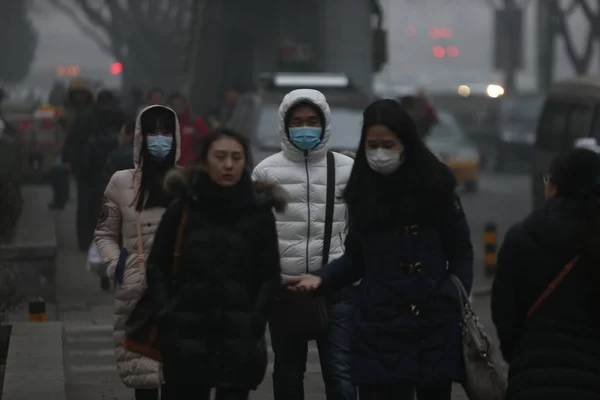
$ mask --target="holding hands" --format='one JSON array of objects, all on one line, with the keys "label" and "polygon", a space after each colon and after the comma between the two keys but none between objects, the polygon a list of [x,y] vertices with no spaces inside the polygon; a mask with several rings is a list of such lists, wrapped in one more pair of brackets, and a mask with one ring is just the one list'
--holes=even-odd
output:
[{"label": "holding hands", "polygon": [[284,285],[288,290],[295,292],[309,292],[314,291],[318,289],[322,283],[322,279],[317,276],[307,274],[298,276],[290,277],[285,280]]}]

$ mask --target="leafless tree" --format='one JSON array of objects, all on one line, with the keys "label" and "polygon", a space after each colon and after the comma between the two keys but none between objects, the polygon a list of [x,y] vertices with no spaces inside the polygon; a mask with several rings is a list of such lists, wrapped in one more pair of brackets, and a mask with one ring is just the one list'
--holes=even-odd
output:
[{"label": "leafless tree", "polygon": [[[596,0],[570,0],[569,4],[565,5],[558,1],[552,3],[555,27],[558,34],[563,38],[568,56],[576,73],[580,75],[587,73],[593,56],[595,45],[600,38],[600,26],[597,21],[600,21],[600,1]],[[569,22],[569,16],[579,9],[582,11],[588,23],[588,32],[585,45],[583,52],[578,52]],[[594,1],[598,7],[591,7]]]},{"label": "leafless tree", "polygon": [[126,87],[133,84],[146,85],[157,85],[169,89],[179,86],[184,62],[183,51],[187,48],[192,31],[190,27],[192,0],[49,0],[52,4],[70,18],[80,28],[82,32],[94,40],[102,50],[111,55],[124,66],[124,80]]}]

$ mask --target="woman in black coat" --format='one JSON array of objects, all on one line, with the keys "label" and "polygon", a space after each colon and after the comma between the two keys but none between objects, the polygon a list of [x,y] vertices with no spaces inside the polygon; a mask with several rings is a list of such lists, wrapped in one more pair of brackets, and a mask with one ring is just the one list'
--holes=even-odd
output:
[{"label": "woman in black coat", "polygon": [[313,275],[291,278],[286,284],[293,291],[315,290],[323,284],[323,288],[333,290],[362,279],[353,313],[353,346],[351,359],[352,379],[359,387],[360,400],[411,400],[414,387],[419,400],[450,400],[453,381],[462,381],[464,373],[461,352],[460,302],[457,289],[450,277],[451,273],[458,277],[467,291],[471,290],[473,253],[468,225],[459,199],[455,192],[456,183],[450,171],[425,146],[414,123],[404,109],[395,100],[379,100],[370,105],[364,112],[362,135],[350,179],[343,196],[347,203],[349,216],[349,228],[344,255]]},{"label": "woman in black coat", "polygon": [[[600,157],[591,150],[577,149],[555,159],[546,180],[546,201],[542,208],[534,211],[522,222],[514,226],[508,231],[498,256],[498,271],[494,282],[492,296],[492,318],[496,326],[503,354],[510,364],[507,400],[600,400]],[[537,300],[557,276],[567,273],[555,289],[541,303]],[[536,302],[537,308],[528,314]]]},{"label": "woman in black coat", "polygon": [[[235,133],[223,130],[205,137],[200,156],[201,170],[173,171],[165,178],[168,190],[182,193],[181,199],[168,208],[155,235],[154,244],[148,260],[148,288],[159,316],[159,337],[163,358],[164,378],[177,399],[209,399],[211,389],[216,387],[218,400],[238,400],[247,399],[249,391],[255,389],[263,380],[267,365],[267,351],[264,335],[273,297],[280,285],[280,266],[276,228],[272,209],[281,210],[285,204],[277,187],[252,183],[246,168],[248,148],[244,139]],[[182,221],[184,225],[177,271],[173,272],[173,258],[179,228]]]}]

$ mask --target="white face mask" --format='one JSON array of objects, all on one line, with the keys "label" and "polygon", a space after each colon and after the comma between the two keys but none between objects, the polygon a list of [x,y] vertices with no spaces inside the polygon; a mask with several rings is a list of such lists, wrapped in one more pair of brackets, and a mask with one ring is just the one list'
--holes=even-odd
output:
[{"label": "white face mask", "polygon": [[366,155],[367,161],[371,169],[383,175],[389,175],[395,172],[403,162],[402,151],[380,148],[374,149],[366,150]]}]

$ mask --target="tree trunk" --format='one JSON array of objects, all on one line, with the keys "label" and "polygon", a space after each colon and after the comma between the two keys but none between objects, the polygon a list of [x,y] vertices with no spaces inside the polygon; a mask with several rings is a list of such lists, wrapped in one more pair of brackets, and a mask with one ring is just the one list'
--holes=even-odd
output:
[{"label": "tree trunk", "polygon": [[203,115],[211,112],[214,108],[219,106],[223,95],[222,90],[227,51],[227,44],[230,38],[229,34],[231,22],[228,16],[226,0],[207,0],[204,11],[201,39],[196,45],[199,46],[197,53],[200,61],[196,63],[196,69],[190,96],[190,101],[196,113]]}]

